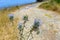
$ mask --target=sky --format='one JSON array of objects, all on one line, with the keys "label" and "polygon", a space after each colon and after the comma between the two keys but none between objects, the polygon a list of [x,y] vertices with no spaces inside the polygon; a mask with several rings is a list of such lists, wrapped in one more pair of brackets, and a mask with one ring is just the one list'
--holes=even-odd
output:
[{"label": "sky", "polygon": [[10,7],[11,6],[22,5],[34,2],[36,2],[36,0],[0,0],[0,8]]}]

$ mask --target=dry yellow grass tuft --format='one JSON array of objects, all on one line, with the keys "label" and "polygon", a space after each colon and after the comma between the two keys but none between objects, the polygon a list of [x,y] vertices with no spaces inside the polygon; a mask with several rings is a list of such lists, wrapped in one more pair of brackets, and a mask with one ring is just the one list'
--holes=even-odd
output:
[{"label": "dry yellow grass tuft", "polygon": [[18,40],[18,36],[16,35],[18,35],[18,31],[17,26],[18,18],[14,19],[13,24],[11,23],[8,17],[8,14],[13,11],[17,10],[18,8],[17,9],[18,5],[17,7],[8,8],[6,9],[0,10],[0,40]]}]

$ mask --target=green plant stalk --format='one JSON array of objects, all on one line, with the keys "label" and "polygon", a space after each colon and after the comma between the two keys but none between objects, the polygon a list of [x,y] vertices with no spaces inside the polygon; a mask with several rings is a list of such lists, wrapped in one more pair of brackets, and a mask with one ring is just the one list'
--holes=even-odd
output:
[{"label": "green plant stalk", "polygon": [[[23,31],[24,31],[25,23],[26,23],[26,21],[24,21],[22,30],[21,30],[21,34],[20,35],[21,35],[21,37],[20,40],[23,40],[24,39],[25,40],[25,38],[23,37]],[[22,38],[23,38],[23,39]]]},{"label": "green plant stalk", "polygon": [[32,34],[33,30],[33,27],[29,32],[30,32],[27,39],[28,40],[31,34],[32,38],[33,38]]},{"label": "green plant stalk", "polygon": [[27,38],[27,40],[29,39],[30,35],[32,35],[32,32],[30,32]]}]

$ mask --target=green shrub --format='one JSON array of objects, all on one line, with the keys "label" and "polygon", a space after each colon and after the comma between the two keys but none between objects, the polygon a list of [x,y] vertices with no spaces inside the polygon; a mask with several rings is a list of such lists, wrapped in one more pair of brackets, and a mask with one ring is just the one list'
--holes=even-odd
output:
[{"label": "green shrub", "polygon": [[54,0],[55,2],[60,4],[60,0]]}]

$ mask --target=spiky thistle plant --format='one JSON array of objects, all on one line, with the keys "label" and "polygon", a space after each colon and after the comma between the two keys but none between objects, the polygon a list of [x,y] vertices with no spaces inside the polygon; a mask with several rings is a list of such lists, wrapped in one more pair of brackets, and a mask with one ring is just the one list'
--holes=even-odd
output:
[{"label": "spiky thistle plant", "polygon": [[25,24],[27,20],[28,22],[28,16],[26,14],[23,18]]},{"label": "spiky thistle plant", "polygon": [[18,26],[19,31],[21,31],[23,27],[23,24],[21,23],[19,23]]},{"label": "spiky thistle plant", "polygon": [[36,31],[38,30],[40,25],[41,25],[41,20],[39,19],[35,19],[34,22],[33,26],[33,30]]},{"label": "spiky thistle plant", "polygon": [[[40,33],[39,28],[40,27],[42,23],[41,20],[36,18],[35,20],[34,18],[34,22],[31,29],[29,30],[31,31],[29,31],[25,34],[30,33],[27,35],[27,39],[26,40],[29,40],[30,35],[31,36],[30,40],[34,38],[33,35],[32,31],[33,33],[33,31],[37,33],[38,35]],[[20,36],[20,40],[25,40],[25,37],[23,36],[26,35],[22,33],[24,33],[24,29],[26,26],[25,25],[28,20],[28,16],[26,15],[24,16],[23,17],[24,22],[23,23],[19,23],[18,27]]]},{"label": "spiky thistle plant", "polygon": [[28,20],[28,16],[27,15],[23,16],[24,23],[23,21],[23,23],[19,23],[18,26],[20,36],[20,40],[24,40],[22,39],[26,40],[25,39],[23,36],[25,25]]},{"label": "spiky thistle plant", "polygon": [[32,33],[33,31],[37,32],[38,35],[40,33],[39,28],[40,25],[41,27],[41,20],[40,19],[36,19],[35,18],[34,23],[29,33],[27,40],[29,40],[30,35],[31,35],[33,39],[33,34]]},{"label": "spiky thistle plant", "polygon": [[19,23],[18,26],[18,28],[20,36],[20,40],[23,40],[24,36],[23,38],[23,23]]},{"label": "spiky thistle plant", "polygon": [[8,16],[11,22],[12,22],[14,18],[14,14],[8,14]]},{"label": "spiky thistle plant", "polygon": [[14,18],[14,14],[8,14],[8,17],[10,21],[12,24],[13,25],[15,24],[13,22]]}]

